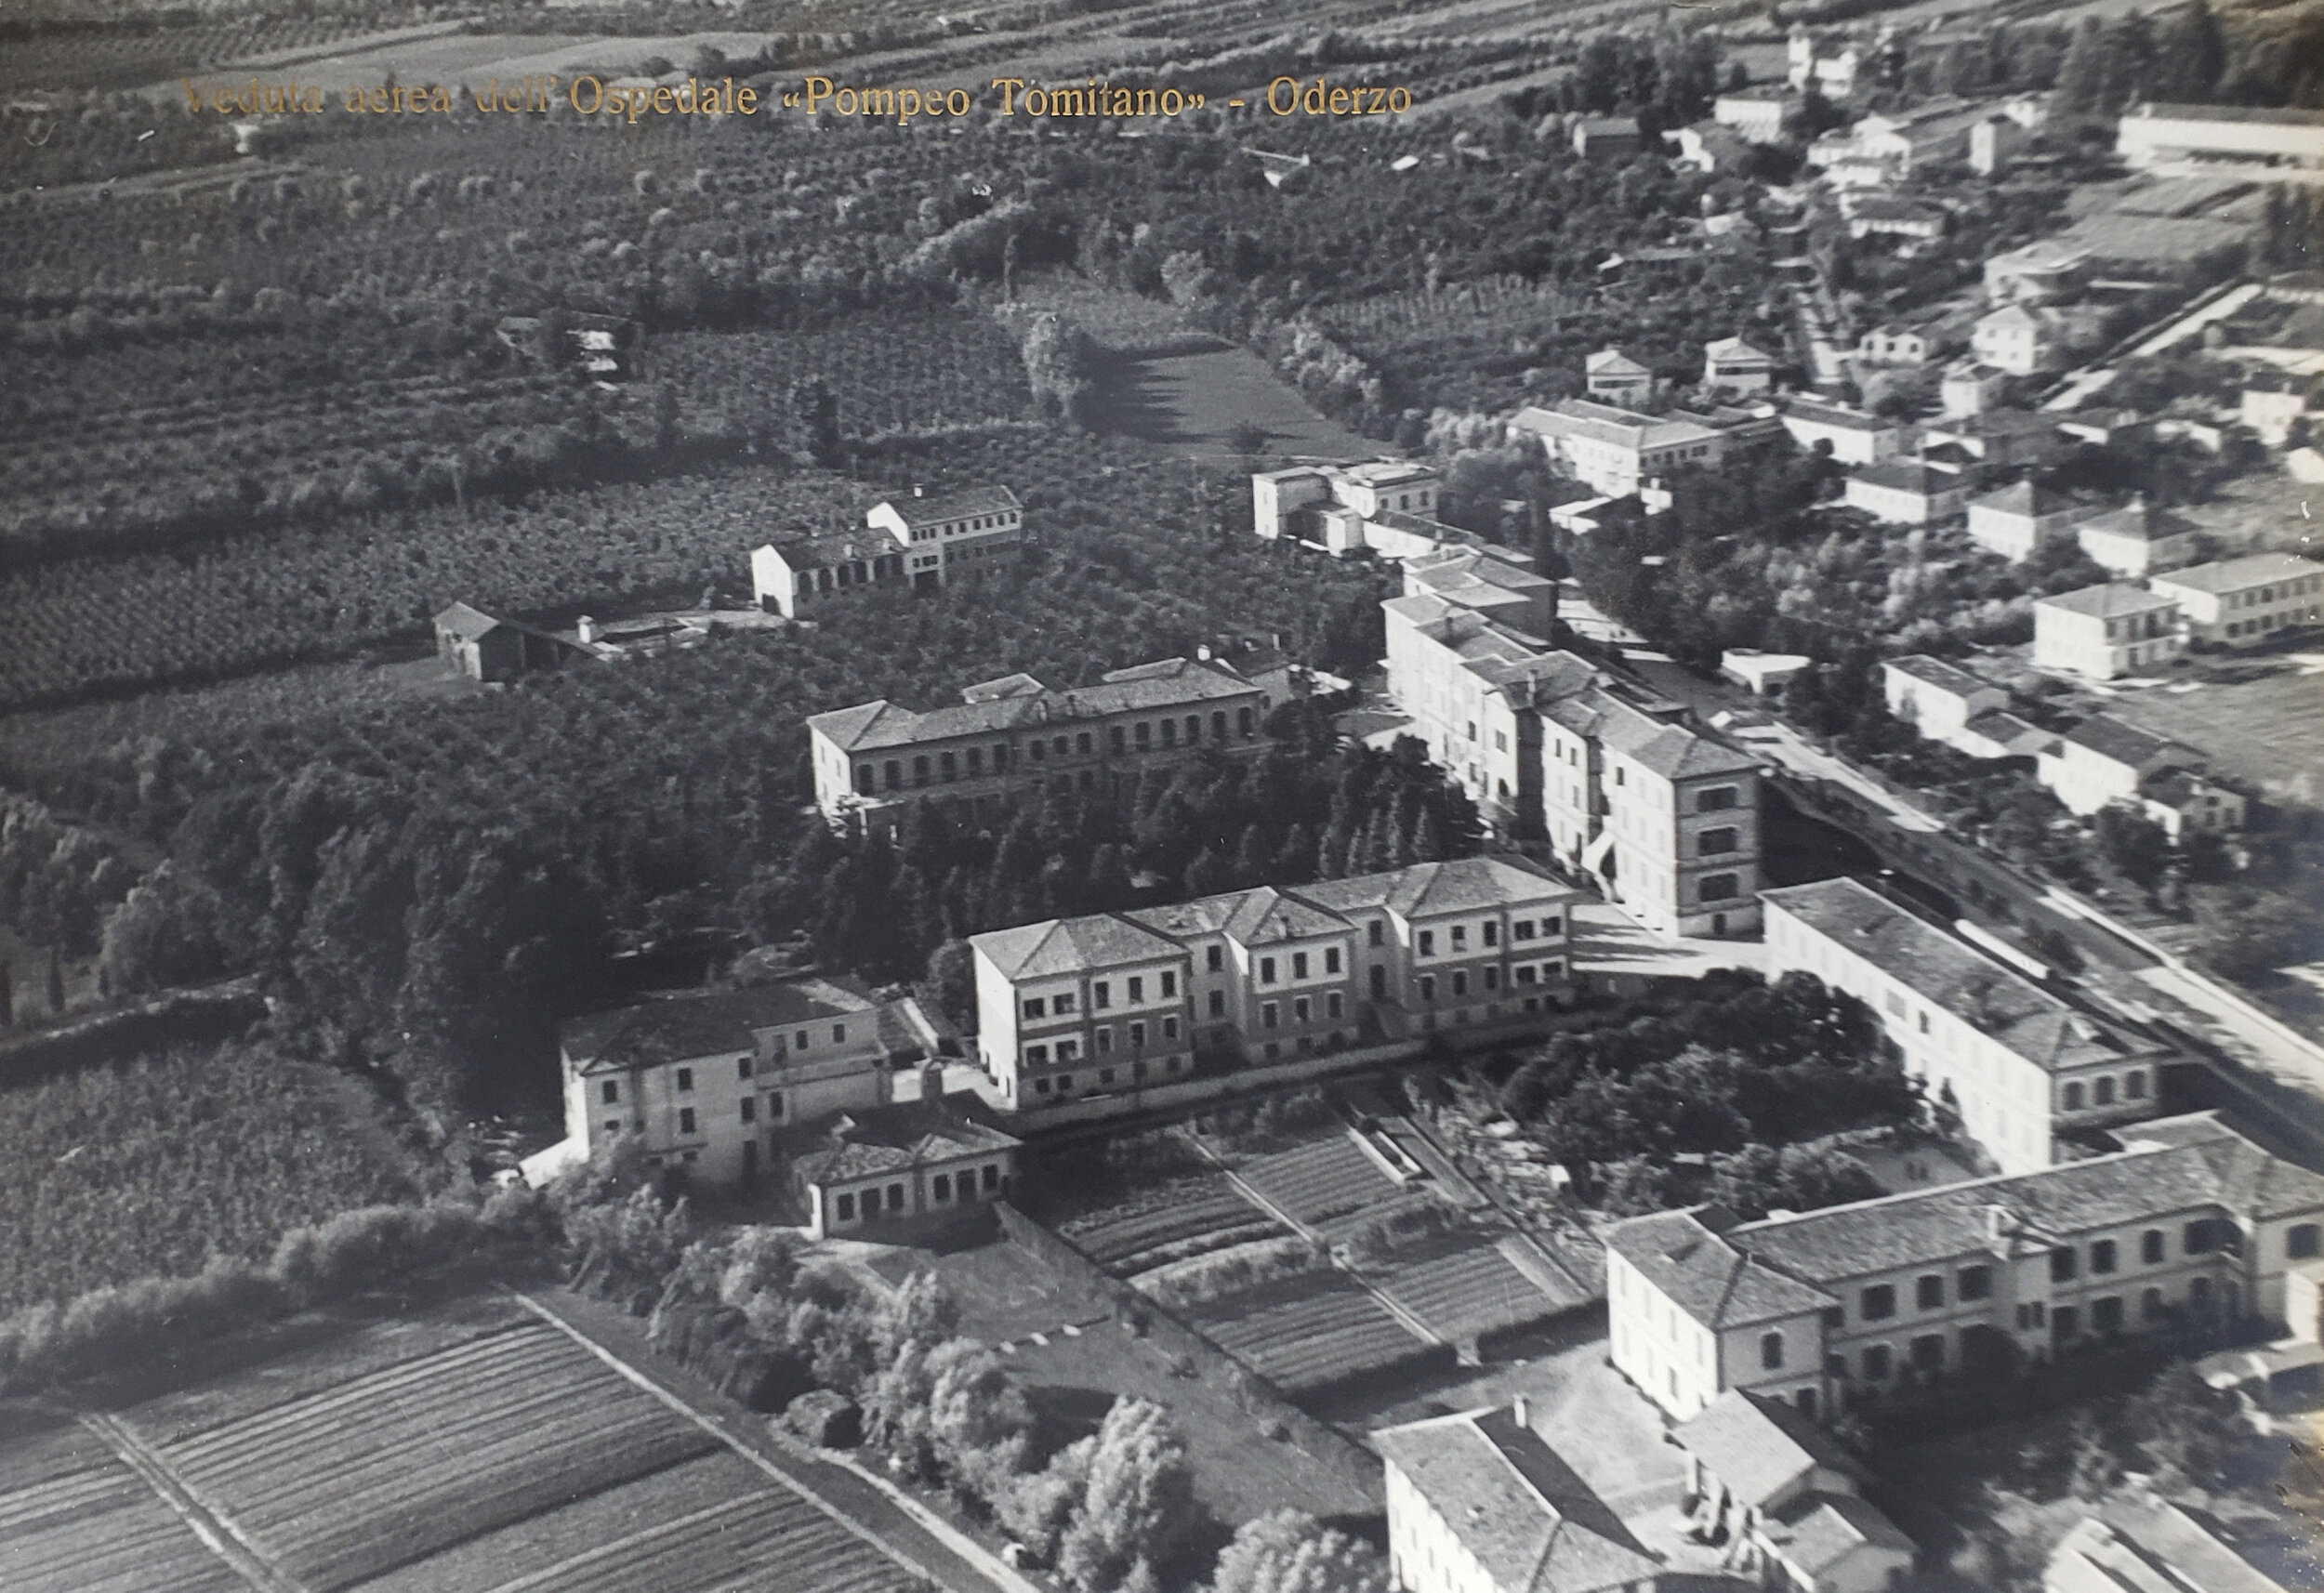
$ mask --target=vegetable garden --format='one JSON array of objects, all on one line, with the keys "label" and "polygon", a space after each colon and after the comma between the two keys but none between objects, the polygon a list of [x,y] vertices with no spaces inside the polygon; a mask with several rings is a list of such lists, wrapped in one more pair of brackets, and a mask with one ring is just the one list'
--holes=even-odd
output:
[{"label": "vegetable garden", "polygon": [[245,1584],[226,1563],[209,1551],[176,1514],[96,1436],[76,1425],[0,1448],[0,1557],[12,1585],[73,1593],[92,1593],[110,1588],[169,1588],[181,1593],[244,1593]]}]

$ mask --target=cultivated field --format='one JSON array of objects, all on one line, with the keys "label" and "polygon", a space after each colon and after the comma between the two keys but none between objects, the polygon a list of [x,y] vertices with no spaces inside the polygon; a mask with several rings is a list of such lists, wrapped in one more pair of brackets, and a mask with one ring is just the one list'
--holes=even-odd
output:
[{"label": "cultivated field", "polygon": [[1230,458],[1229,437],[1236,427],[1248,424],[1264,431],[1268,453],[1338,458],[1369,456],[1381,447],[1321,416],[1248,349],[1233,349],[1111,362],[1099,368],[1093,418],[1096,425],[1201,458]]},{"label": "cultivated field", "polygon": [[1352,1228],[1406,1207],[1429,1203],[1431,1196],[1397,1186],[1342,1131],[1337,1129],[1285,1151],[1248,1158],[1236,1165],[1239,1177],[1281,1211],[1327,1242],[1340,1238]]},{"label": "cultivated field", "polygon": [[1255,1240],[1283,1235],[1285,1230],[1240,1196],[1221,1172],[1187,1175],[1136,1191],[1114,1205],[1073,1218],[1060,1226],[1060,1231],[1116,1277],[1128,1281],[1166,1265]]},{"label": "cultivated field", "polygon": [[2176,739],[2207,754],[2219,771],[2253,782],[2273,796],[2311,803],[2324,796],[2324,648],[2304,653],[2221,662],[2207,659],[2190,678],[2203,681],[2193,691],[2110,689],[2108,696],[2092,706],[2153,732]]},{"label": "cultivated field", "polygon": [[1375,1280],[1384,1292],[1446,1338],[1458,1341],[1511,1331],[1545,1321],[1572,1303],[1551,1298],[1511,1262],[1497,1241],[1486,1233],[1466,1232],[1444,1237],[1408,1253],[1397,1255],[1376,1270]]},{"label": "cultivated field", "polygon": [[1367,1377],[1436,1351],[1403,1326],[1360,1284],[1344,1273],[1321,1270],[1200,1307],[1190,1314],[1208,1336],[1295,1399],[1341,1382]]},{"label": "cultivated field", "polygon": [[96,1433],[60,1434],[0,1446],[0,1564],[52,1563],[60,1574],[36,1585],[67,1589],[239,1586],[174,1522],[146,1481],[116,1464],[125,1489],[105,1470],[109,1453],[129,1457],[275,1576],[320,1593],[359,1585],[407,1593],[517,1593],[517,1589],[767,1589],[773,1593],[902,1593],[920,1580],[839,1521],[737,1455],[710,1432],[629,1382],[573,1339],[511,1303],[469,1300],[413,1321],[394,1323],[99,1420]]}]

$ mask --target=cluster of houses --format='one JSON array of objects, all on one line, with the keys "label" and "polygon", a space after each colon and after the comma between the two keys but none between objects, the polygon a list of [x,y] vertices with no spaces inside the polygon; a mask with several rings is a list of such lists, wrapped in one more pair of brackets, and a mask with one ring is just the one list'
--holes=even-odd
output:
[{"label": "cluster of houses", "polygon": [[[2136,555],[2177,541],[2167,520],[2142,515],[2135,522],[2105,516],[2069,527],[2075,534],[2114,540],[2119,556],[2112,567],[2124,575],[2144,575],[2144,585],[2124,579],[2035,600],[2034,665],[2101,681],[2154,670],[2182,656],[2192,642],[2234,649],[2267,642],[2284,630],[2324,624],[2324,564],[2285,552],[2259,552],[2183,568],[2133,567]],[[2106,549],[2106,540],[2097,540],[2093,556]]]}]

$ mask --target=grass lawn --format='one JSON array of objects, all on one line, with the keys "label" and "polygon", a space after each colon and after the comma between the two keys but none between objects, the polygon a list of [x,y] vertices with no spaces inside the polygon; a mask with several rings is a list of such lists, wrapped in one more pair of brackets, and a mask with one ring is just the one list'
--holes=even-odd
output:
[{"label": "grass lawn", "polygon": [[[2271,796],[2310,803],[2324,799],[2324,643],[2305,650],[2311,664],[2280,653],[2230,660],[2206,656],[2191,670],[2173,673],[2169,686],[2115,691],[2103,704],[2103,712],[2153,732],[2178,740],[2207,754],[2219,772],[2253,781]],[[2201,682],[2193,691],[2170,689],[2190,681]]]},{"label": "grass lawn", "polygon": [[1381,446],[1321,416],[1248,349],[1229,349],[1113,362],[1098,373],[1093,421],[1098,427],[1157,443],[1188,456],[1209,459],[1233,458],[1226,438],[1236,426],[1248,422],[1265,431],[1267,454],[1341,458],[1375,456]]}]

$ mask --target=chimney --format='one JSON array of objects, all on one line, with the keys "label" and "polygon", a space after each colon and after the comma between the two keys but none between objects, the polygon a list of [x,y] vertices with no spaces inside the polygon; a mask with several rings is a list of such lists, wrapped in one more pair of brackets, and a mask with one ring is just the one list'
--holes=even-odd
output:
[{"label": "chimney", "polygon": [[1530,1428],[1530,1417],[1528,1399],[1522,1393],[1515,1397],[1512,1406],[1512,1415],[1514,1422],[1519,1428]]},{"label": "chimney", "polygon": [[593,643],[596,639],[596,624],[592,617],[585,614],[579,617],[576,623],[576,639],[583,644]]},{"label": "chimney", "polygon": [[1198,645],[1196,652],[1197,661],[1208,662],[1212,660],[1213,654],[1211,647],[1207,643]]},{"label": "chimney", "polygon": [[2006,1206],[1996,1204],[1985,1206],[1987,1237],[1988,1244],[1999,1244],[2008,1238],[2014,1228],[2013,1215]]},{"label": "chimney", "polygon": [[924,485],[916,482],[912,488],[912,495],[916,498],[924,497]]}]

